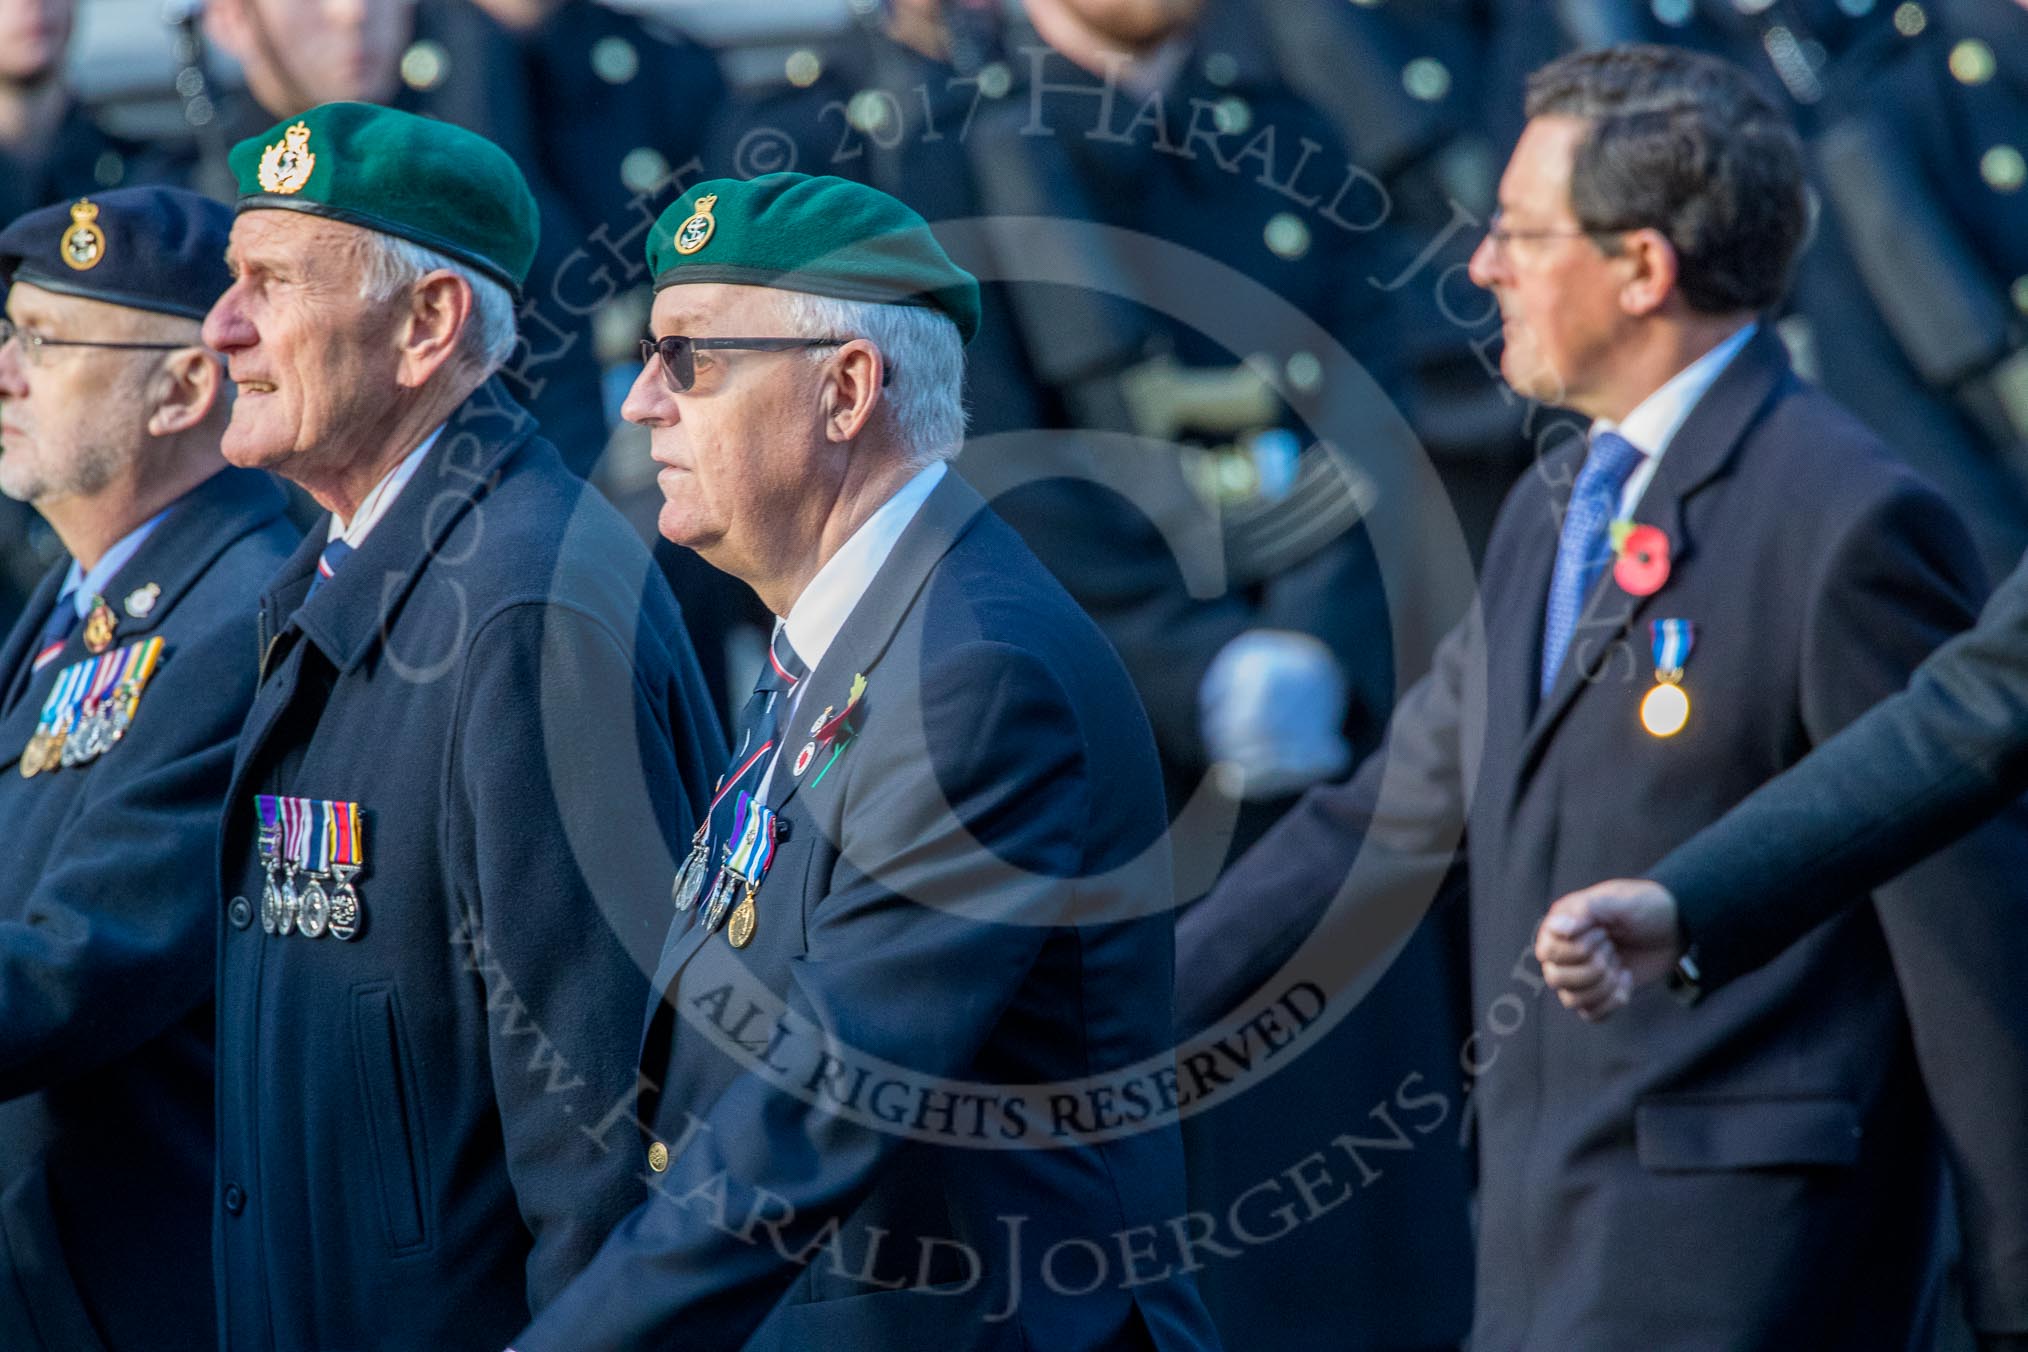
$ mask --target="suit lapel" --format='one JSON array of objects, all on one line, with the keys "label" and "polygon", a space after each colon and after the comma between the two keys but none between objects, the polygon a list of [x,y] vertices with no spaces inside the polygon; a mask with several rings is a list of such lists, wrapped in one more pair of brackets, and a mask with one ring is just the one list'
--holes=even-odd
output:
[{"label": "suit lapel", "polygon": [[[1669,540],[1671,579],[1694,555],[1697,543],[1686,528],[1685,503],[1726,468],[1746,433],[1790,371],[1786,352],[1777,336],[1763,327],[1723,370],[1676,432],[1632,516],[1637,523],[1657,526]],[[1550,736],[1584,691],[1611,668],[1620,642],[1631,644],[1638,669],[1650,661],[1650,646],[1642,637],[1641,624],[1657,607],[1668,605],[1669,583],[1644,598],[1623,592],[1607,568],[1588,596],[1576,638],[1561,667],[1556,681],[1531,720],[1519,756],[1510,810],[1517,806],[1531,774],[1540,763]],[[1535,681],[1540,656],[1541,618],[1537,614],[1533,654],[1521,662]],[[1547,602],[1548,570],[1543,571],[1534,602],[1539,613]],[[1547,549],[1552,566],[1556,542],[1552,536]]]},{"label": "suit lapel", "polygon": [[6,672],[6,693],[15,697],[5,711],[10,716],[18,711],[18,705],[28,702],[38,683],[37,674],[29,670],[33,657],[32,647],[44,620],[53,606],[69,566],[66,558],[47,573],[25,605],[0,652],[0,672]]},{"label": "suit lapel", "polygon": [[[855,677],[870,676],[936,565],[985,509],[984,499],[953,472],[947,472],[906,527],[817,667],[807,676],[804,691],[781,731],[779,756],[767,798],[778,812],[795,796],[805,779],[793,773],[794,758],[808,735],[797,735],[798,724],[804,731],[827,708],[835,712],[846,708]],[[866,700],[875,698],[870,684]]]},{"label": "suit lapel", "polygon": [[[805,728],[827,705],[836,711],[845,709],[854,678],[872,672],[937,564],[986,509],[983,498],[953,472],[947,472],[906,527],[816,668],[805,678],[804,695],[783,721],[767,803],[786,819],[788,805],[806,781],[791,769],[803,738],[793,734],[798,723]],[[712,933],[702,922],[703,901],[672,922],[653,981],[653,997],[644,1026],[644,1038],[666,1003],[681,972]],[[798,815],[797,830],[815,829],[807,815]],[[868,703],[875,697],[869,686]]]}]

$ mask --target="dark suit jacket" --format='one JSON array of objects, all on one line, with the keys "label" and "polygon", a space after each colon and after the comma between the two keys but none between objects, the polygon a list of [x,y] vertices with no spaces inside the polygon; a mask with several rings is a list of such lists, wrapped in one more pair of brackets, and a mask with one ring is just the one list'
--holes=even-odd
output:
[{"label": "dark suit jacket", "polygon": [[[215,1347],[206,1252],[212,1158],[211,1000],[217,897],[214,855],[218,820],[239,729],[253,695],[254,610],[259,591],[296,541],[279,488],[263,474],[225,469],[181,498],[105,590],[117,618],[116,645],[162,637],[165,651],[122,740],[92,763],[26,778],[15,772],[49,690],[67,666],[90,657],[80,625],[59,658],[30,676],[35,639],[60,590],[68,559],[49,574],[0,651],[0,692],[23,692],[0,719],[0,1091],[0,1347],[62,1349]],[[139,617],[124,602],[151,582],[161,590]]]},{"label": "dark suit jacket", "polygon": [[[1179,928],[1179,987],[1229,1002],[1297,944],[1342,888],[1324,940],[1374,945],[1413,920],[1462,830],[1470,884],[1474,1033],[1463,1048],[1479,1133],[1480,1221],[1475,1343],[1491,1347],[1904,1347],[1920,1321],[1937,1195],[1929,1117],[1907,1029],[1914,1018],[1932,1091],[1977,1195],[2018,1196],[2019,1163],[1982,1142],[2019,1139],[2025,1104],[2020,1076],[1981,1063],[2018,1054],[2020,987],[1991,955],[2028,921],[2006,893],[2028,857],[2018,822],[1987,835],[1821,929],[1780,959],[1691,1010],[1655,991],[1600,1028],[1559,1011],[1528,958],[1534,929],[1552,899],[1595,878],[1625,873],[1691,835],[1858,715],[1970,616],[1978,584],[1968,540],[1946,507],[1846,415],[1791,374],[1778,341],[1764,333],[1745,347],[1685,422],[1634,515],[1669,535],[1675,562],[1666,586],[1642,601],[1601,579],[1553,691],[1536,705],[1542,620],[1563,501],[1583,448],[1566,445],[1512,493],[1487,553],[1482,622],[1456,631],[1392,725],[1387,752],[1342,786],[1315,792]],[[1693,620],[1698,634],[1682,685],[1694,703],[1687,729],[1665,741],[1642,731],[1637,707],[1655,680],[1648,622],[1665,617]],[[2005,1217],[1966,1208],[1970,1246],[1991,1275],[2016,1262]],[[1938,895],[1977,912],[1985,931],[1933,921]],[[1835,883],[1795,873],[1786,885],[1822,891]],[[1984,1042],[1976,1055],[1950,1044],[1968,1030]]]},{"label": "dark suit jacket", "polygon": [[[724,754],[673,600],[632,531],[527,425],[494,382],[465,403],[369,537],[306,602],[324,533],[308,538],[261,598],[263,676],[239,748],[219,846],[227,901],[220,922],[216,1259],[223,1346],[234,1349],[497,1348],[568,1281],[639,1194],[627,1162],[600,1151],[577,1129],[628,1093],[672,854],[687,839],[708,771]],[[267,934],[253,919],[262,886],[255,797],[266,792],[360,803],[364,816],[363,929],[354,941]]]},{"label": "dark suit jacket", "polygon": [[[934,489],[801,691],[768,792],[787,832],[758,896],[756,937],[741,950],[688,913],[676,916],[659,966],[644,1039],[641,1133],[615,1123],[608,1141],[657,1189],[616,1231],[589,1270],[515,1343],[522,1352],[685,1346],[943,1352],[969,1348],[1193,1349],[1217,1346],[1167,1222],[1183,1212],[1182,1158],[1174,1123],[1112,1101],[1106,1125],[1081,1089],[1089,1077],[1169,1069],[1169,870],[1154,748],[1130,684],[1098,632],[973,489],[952,475]],[[855,675],[867,677],[861,731],[844,751],[793,774],[797,743],[824,709],[844,710]]]}]

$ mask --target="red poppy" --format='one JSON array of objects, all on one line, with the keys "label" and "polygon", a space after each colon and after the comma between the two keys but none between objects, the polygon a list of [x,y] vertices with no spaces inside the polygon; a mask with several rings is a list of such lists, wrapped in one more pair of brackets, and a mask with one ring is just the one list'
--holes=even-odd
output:
[{"label": "red poppy", "polygon": [[1620,550],[1614,570],[1614,580],[1622,590],[1634,596],[1645,597],[1653,594],[1665,584],[1670,574],[1670,543],[1664,531],[1651,525],[1637,525],[1628,533]]}]

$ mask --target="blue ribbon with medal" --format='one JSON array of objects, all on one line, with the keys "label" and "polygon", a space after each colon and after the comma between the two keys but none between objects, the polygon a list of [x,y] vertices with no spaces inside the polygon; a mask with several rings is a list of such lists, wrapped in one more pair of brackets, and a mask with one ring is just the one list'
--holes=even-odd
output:
[{"label": "blue ribbon with medal", "polygon": [[1656,665],[1656,685],[1648,691],[1640,706],[1640,718],[1645,731],[1658,738],[1674,737],[1687,725],[1690,713],[1690,700],[1682,685],[1683,673],[1695,642],[1695,624],[1688,619],[1657,619],[1651,623],[1653,657]]},{"label": "blue ribbon with medal", "polygon": [[713,888],[704,915],[705,925],[714,931],[724,919],[734,891],[743,888],[743,894],[732,911],[727,931],[728,942],[735,948],[744,948],[752,939],[757,923],[756,894],[774,858],[778,832],[777,813],[751,794],[742,790],[736,802],[734,821],[724,863]]}]

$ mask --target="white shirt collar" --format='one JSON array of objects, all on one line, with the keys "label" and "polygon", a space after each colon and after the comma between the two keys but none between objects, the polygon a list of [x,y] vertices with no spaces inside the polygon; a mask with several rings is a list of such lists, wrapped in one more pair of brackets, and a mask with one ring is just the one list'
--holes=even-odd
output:
[{"label": "white shirt collar", "polygon": [[779,624],[786,626],[790,644],[809,670],[814,670],[891,553],[898,538],[947,471],[940,460],[917,473],[874,512],[822,566]]},{"label": "white shirt collar", "polygon": [[348,524],[332,514],[327,531],[327,541],[342,538],[355,549],[361,546],[373,528],[391,507],[428,452],[438,440],[447,424],[439,424],[420,444],[382,478],[362,501]]},{"label": "white shirt collar", "polygon": [[1661,459],[1688,416],[1737,353],[1745,346],[1759,327],[1751,321],[1687,366],[1645,399],[1620,422],[1602,418],[1593,421],[1589,434],[1594,437],[1600,432],[1613,429],[1645,454],[1642,461],[1630,476],[1621,496],[1620,515],[1629,518],[1656,472]]},{"label": "white shirt collar", "polygon": [[86,616],[97,597],[133,556],[171,509],[165,508],[115,543],[90,570],[83,570],[73,558],[59,597],[69,597],[79,618]]}]

